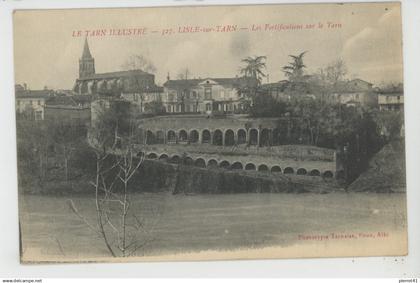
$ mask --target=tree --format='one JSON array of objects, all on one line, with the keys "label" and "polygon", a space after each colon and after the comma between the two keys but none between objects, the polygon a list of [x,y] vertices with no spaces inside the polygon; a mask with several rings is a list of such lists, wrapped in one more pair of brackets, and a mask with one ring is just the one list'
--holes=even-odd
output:
[{"label": "tree", "polygon": [[145,111],[148,112],[155,114],[160,114],[165,113],[165,108],[161,100],[156,100],[158,101],[154,101],[147,103],[146,103],[145,107]]},{"label": "tree", "polygon": [[294,60],[282,68],[283,71],[290,81],[301,81],[303,77],[304,72],[304,68],[306,68],[306,67],[303,62],[303,57],[307,52],[306,50],[298,55],[288,55]]},{"label": "tree", "polygon": [[[122,66],[124,69],[133,71],[137,70],[141,70],[145,72],[155,73],[157,69],[152,62],[148,59],[141,55],[132,55],[128,57],[128,58]],[[137,97],[140,101],[140,112],[143,108],[143,103],[145,99],[144,90],[149,86],[144,86],[143,78],[133,73],[129,78],[130,86],[131,90]]]},{"label": "tree", "polygon": [[69,162],[76,148],[79,143],[80,136],[77,132],[78,127],[75,125],[71,125],[62,121],[51,120],[47,122],[47,133],[49,140],[49,146],[53,146],[59,149],[61,157],[63,158],[64,170],[64,175],[65,181],[69,181]]},{"label": "tree", "polygon": [[286,109],[286,104],[283,102],[275,100],[271,95],[263,94],[262,94],[255,97],[254,102],[250,109],[250,115],[253,117],[278,117],[284,114]]},{"label": "tree", "polygon": [[45,124],[40,121],[24,120],[17,120],[17,142],[18,164],[19,182],[26,181],[31,181],[36,178],[41,185],[44,182],[47,170],[48,152],[48,147],[49,141]]},{"label": "tree", "polygon": [[141,70],[145,72],[154,73],[155,73],[157,69],[156,68],[153,63],[142,55],[130,55],[127,60],[123,63],[122,68],[126,70]]},{"label": "tree", "polygon": [[248,57],[242,60],[243,63],[245,63],[245,66],[240,70],[242,74],[246,77],[250,77],[257,80],[259,86],[260,83],[261,85],[262,78],[267,76],[266,75],[263,70],[266,68],[266,56],[256,56],[252,57]]},{"label": "tree", "polygon": [[132,255],[146,244],[151,241],[150,235],[146,229],[144,224],[138,216],[130,212],[130,206],[129,185],[132,178],[144,161],[144,153],[136,155],[134,148],[134,123],[130,124],[128,132],[124,137],[119,136],[119,128],[121,124],[121,119],[118,107],[105,107],[98,110],[97,118],[89,133],[89,140],[95,154],[96,168],[94,179],[90,183],[94,190],[95,197],[96,225],[91,224],[78,210],[75,204],[70,200],[70,207],[75,214],[104,241],[106,248],[113,257],[122,256],[124,257]]},{"label": "tree", "polygon": [[186,68],[181,69],[176,76],[177,79],[180,80],[187,80],[191,77],[191,73],[188,67],[184,67]]},{"label": "tree", "polygon": [[329,64],[325,69],[324,71],[326,80],[329,84],[336,85],[338,82],[343,80],[347,73],[347,68],[345,62],[341,59],[337,59]]}]

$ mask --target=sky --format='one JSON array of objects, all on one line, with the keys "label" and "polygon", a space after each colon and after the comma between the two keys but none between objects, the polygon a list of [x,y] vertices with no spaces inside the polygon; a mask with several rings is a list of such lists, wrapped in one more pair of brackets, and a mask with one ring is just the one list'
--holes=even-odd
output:
[{"label": "sky", "polygon": [[[243,65],[241,61],[246,56],[266,55],[266,72],[270,76],[263,81],[273,82],[285,79],[282,67],[290,62],[290,55],[307,51],[304,58],[307,73],[314,72],[335,60],[343,59],[347,66],[349,79],[360,78],[376,84],[402,82],[403,73],[402,56],[402,35],[400,3],[387,3],[276,5],[229,6],[140,8],[43,10],[23,10],[14,12],[14,43],[15,83],[25,83],[32,89],[40,89],[45,86],[56,89],[71,89],[78,75],[78,61],[82,54],[86,31],[105,30],[100,36],[89,34],[88,39],[91,53],[95,59],[96,73],[124,70],[127,61],[133,55],[140,55],[151,61],[156,68],[155,76],[158,84],[165,82],[168,72],[172,79],[185,68],[189,69],[191,78],[220,77],[235,77]],[[120,36],[110,35],[110,29],[145,29],[145,34]],[[302,26],[298,29],[265,30],[266,25]],[[179,28],[199,27],[201,32],[179,33]],[[223,27],[228,25],[237,27],[234,31],[216,32],[217,26]],[[163,31],[172,29],[172,34],[162,35]],[[204,32],[202,28],[213,28],[212,32]],[[76,36],[78,31],[82,31],[81,36]]]}]

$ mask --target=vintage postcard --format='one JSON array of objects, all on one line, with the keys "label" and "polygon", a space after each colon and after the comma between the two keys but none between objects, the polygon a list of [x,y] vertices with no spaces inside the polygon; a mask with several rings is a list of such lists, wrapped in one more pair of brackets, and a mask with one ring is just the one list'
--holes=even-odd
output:
[{"label": "vintage postcard", "polygon": [[13,15],[18,172],[20,245],[21,261],[25,263],[60,262],[106,262],[376,256],[407,255],[406,184],[405,180],[404,105],[401,8],[397,2],[376,3],[196,6],[137,8],[38,10],[16,10]]}]

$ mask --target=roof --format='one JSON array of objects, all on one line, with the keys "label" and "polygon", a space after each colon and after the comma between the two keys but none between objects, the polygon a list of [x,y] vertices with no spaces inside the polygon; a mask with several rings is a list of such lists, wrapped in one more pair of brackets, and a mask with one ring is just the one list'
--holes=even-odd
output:
[{"label": "roof", "polygon": [[262,90],[264,91],[268,91],[273,90],[280,91],[289,94],[303,94],[301,95],[317,93],[321,92],[322,88],[322,86],[314,82],[302,81],[295,81],[281,80],[281,81],[274,83],[263,84],[262,86]]},{"label": "roof", "polygon": [[55,94],[53,90],[19,90],[15,92],[16,98],[47,98]]},{"label": "roof", "polygon": [[93,58],[90,52],[89,45],[88,46],[87,36],[85,39],[83,52],[82,57],[82,59],[91,59]]},{"label": "roof", "polygon": [[88,95],[74,95],[72,96],[57,96],[51,97],[46,101],[46,105],[50,106],[54,105],[54,106],[58,105],[77,106],[83,105],[86,104],[90,104],[91,100],[92,100],[92,96]]},{"label": "roof", "polygon": [[369,85],[374,85],[371,83],[366,81],[359,78],[354,79],[349,81],[350,83],[354,82],[359,83],[363,83]]},{"label": "roof", "polygon": [[188,88],[197,86],[199,84],[208,80],[214,81],[219,84],[221,85],[235,87],[243,87],[255,85],[257,84],[257,80],[253,78],[247,77],[220,78],[212,78],[208,77],[210,78],[197,79],[179,80],[169,80],[164,83],[164,87],[171,88]]},{"label": "roof", "polygon": [[261,87],[264,89],[281,89],[282,91],[291,83],[287,80],[282,80],[277,82],[271,83],[262,84]]},{"label": "roof", "polygon": [[143,71],[139,69],[135,70],[121,71],[114,72],[100,73],[90,75],[82,78],[78,78],[77,81],[91,80],[96,79],[117,79],[123,77],[145,76],[152,76],[154,75]]},{"label": "roof", "polygon": [[346,81],[341,81],[337,82],[337,84],[332,87],[332,92],[341,93],[349,93],[360,92],[364,92],[368,90],[372,90],[373,92],[372,85],[372,84],[366,81],[359,79],[352,79],[354,80]]},{"label": "roof", "polygon": [[403,84],[401,83],[397,85],[393,85],[382,88],[380,88],[377,90],[378,94],[383,95],[395,96],[399,96],[403,95],[404,91]]}]

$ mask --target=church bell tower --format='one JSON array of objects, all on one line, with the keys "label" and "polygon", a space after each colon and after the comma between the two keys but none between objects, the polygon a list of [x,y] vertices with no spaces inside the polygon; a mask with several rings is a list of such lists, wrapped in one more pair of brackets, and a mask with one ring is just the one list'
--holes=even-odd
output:
[{"label": "church bell tower", "polygon": [[79,60],[79,78],[85,78],[95,74],[95,66],[94,59],[91,54],[90,52],[88,43],[87,38],[85,38],[84,47],[82,56]]}]

